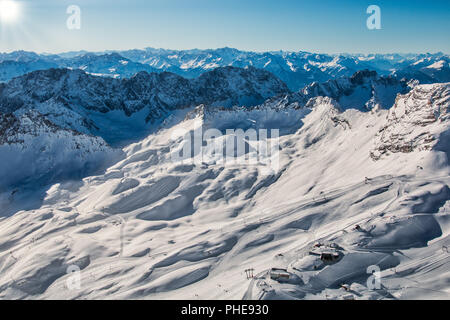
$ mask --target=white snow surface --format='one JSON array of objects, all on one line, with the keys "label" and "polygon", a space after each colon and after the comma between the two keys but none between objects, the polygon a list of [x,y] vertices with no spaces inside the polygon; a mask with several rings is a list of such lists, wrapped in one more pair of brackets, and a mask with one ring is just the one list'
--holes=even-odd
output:
[{"label": "white snow surface", "polygon": [[[342,108],[330,98],[313,98],[304,108],[296,104],[280,109],[263,106],[247,110],[223,110],[211,108],[202,113],[197,109],[183,121],[170,125],[123,149],[126,156],[99,175],[48,186],[39,191],[17,190],[0,194],[1,208],[8,208],[0,217],[0,299],[339,299],[448,299],[450,295],[450,258],[449,254],[450,206],[448,143],[449,119],[449,83],[415,87],[409,94],[397,97],[395,106],[389,110],[376,109],[365,112]],[[208,128],[221,124],[225,127],[260,128],[273,126],[282,127],[278,172],[268,175],[262,174],[257,166],[243,165],[228,166],[220,163],[175,163],[170,155],[183,141],[175,135],[180,129],[193,130],[199,123]],[[430,147],[390,148],[381,156],[373,158],[373,152],[380,144],[379,132],[388,127],[391,135],[399,132],[402,126],[428,132],[434,138],[423,143]],[[367,268],[374,265],[381,269],[381,289],[369,289]],[[273,281],[268,275],[271,268],[284,268],[290,277],[286,282]],[[80,268],[80,288],[69,286],[72,274],[66,272],[71,265]],[[339,254],[339,261],[324,264],[315,254],[330,251]],[[404,136],[420,146],[422,142],[409,131]],[[245,270],[253,267],[255,278],[247,280]],[[426,121],[430,112],[435,116],[434,121]],[[249,119],[244,123],[236,123],[236,119]]]}]

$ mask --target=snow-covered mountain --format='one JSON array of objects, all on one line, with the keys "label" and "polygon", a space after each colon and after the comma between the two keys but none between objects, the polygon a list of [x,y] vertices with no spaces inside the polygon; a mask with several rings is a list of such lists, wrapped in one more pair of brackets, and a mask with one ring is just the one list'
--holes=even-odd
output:
[{"label": "snow-covered mountain", "polygon": [[144,71],[149,73],[161,71],[155,68],[154,68],[147,64],[143,64],[129,60],[116,53],[102,55],[88,54],[77,56],[72,59],[68,59],[59,65],[70,68],[83,70],[93,75],[114,77],[115,78],[129,78],[138,73]]},{"label": "snow-covered mountain", "polygon": [[[321,82],[345,76],[349,77],[357,71],[368,69],[376,71],[381,75],[394,74],[400,78],[417,79],[423,83],[444,82],[450,81],[449,56],[443,53],[429,54],[372,54],[368,55],[348,54],[336,55],[318,54],[306,52],[248,52],[230,48],[224,48],[212,50],[187,50],[183,51],[148,48],[144,50],[132,50],[119,52],[123,56],[135,61],[150,65],[161,70],[167,70],[190,77],[194,77],[206,71],[216,67],[230,65],[238,67],[245,67],[252,66],[270,71],[286,83],[294,92],[314,81]],[[432,74],[431,70],[437,66],[441,66],[440,74]]]},{"label": "snow-covered mountain", "polygon": [[32,72],[0,85],[0,112],[21,114],[32,109],[46,116],[48,120],[62,128],[75,130],[82,133],[97,135],[112,143],[134,138],[146,130],[150,123],[158,124],[176,110],[201,104],[227,106],[240,105],[254,106],[261,103],[268,98],[290,92],[286,85],[267,71],[254,68],[243,69],[232,67],[223,67],[207,72],[194,79],[186,79],[171,73],[154,73],[140,72],[129,79],[118,79],[99,77],[88,74],[81,70],[53,69]]},{"label": "snow-covered mountain", "polygon": [[129,60],[116,53],[101,54],[85,53],[81,55],[75,55],[68,58],[64,55],[60,56],[56,55],[40,55],[30,52],[19,51],[6,54],[0,54],[0,82],[5,82],[15,77],[20,76],[33,71],[55,68],[62,68],[79,69],[93,75],[117,78],[129,78],[137,73],[145,71],[149,73],[165,71],[151,67],[147,64],[143,64]]},{"label": "snow-covered mountain", "polygon": [[21,76],[30,72],[38,70],[43,70],[58,67],[58,64],[44,60],[38,59],[28,62],[12,61],[8,60],[6,61],[0,62],[0,82],[4,82],[9,80],[15,77]]},{"label": "snow-covered mountain", "polygon": [[55,181],[74,176],[80,177],[101,168],[108,158],[113,158],[114,151],[106,143],[117,146],[146,136],[171,117],[188,112],[183,110],[200,104],[217,105],[228,107],[235,105],[245,105],[252,106],[260,103],[269,97],[290,93],[284,83],[266,71],[253,68],[242,69],[231,67],[223,67],[203,74],[198,78],[188,80],[177,75],[169,73],[151,73],[141,72],[129,79],[116,79],[93,76],[81,70],[53,69],[32,72],[0,85],[0,113],[3,123],[0,133],[1,162],[9,163],[0,170],[0,186],[7,187],[23,184],[29,180],[30,184]]},{"label": "snow-covered mountain", "polygon": [[[340,111],[353,108],[363,111],[375,110],[379,108],[387,109],[393,104],[398,93],[407,93],[411,88],[404,82],[392,77],[380,77],[375,72],[366,70],[356,72],[351,78],[342,78],[322,83],[313,83],[298,92],[292,93],[282,82],[267,71],[253,68],[242,69],[233,67],[223,67],[207,72],[195,79],[186,79],[172,73],[151,73],[141,72],[129,79],[116,79],[93,76],[80,70],[54,69],[33,72],[0,85],[0,113],[8,119],[15,119],[16,126],[4,132],[4,144],[14,137],[24,119],[43,119],[39,122],[31,121],[30,127],[36,132],[40,132],[43,121],[55,130],[45,130],[49,134],[53,133],[53,138],[44,138],[37,134],[32,135],[37,139],[55,141],[61,140],[59,132],[67,133],[73,141],[67,145],[79,145],[77,139],[94,140],[85,147],[90,150],[92,144],[100,146],[106,145],[105,141],[114,146],[122,146],[142,138],[180,117],[184,117],[192,108],[200,104],[205,105],[208,111],[210,107],[222,107],[231,108],[233,116],[229,119],[223,119],[222,123],[214,122],[216,128],[226,129],[227,124],[234,128],[240,122],[240,128],[246,130],[255,126],[247,117],[245,111],[253,107],[265,112],[275,109],[280,110],[291,110],[288,116],[292,125],[285,128],[284,113],[280,114],[280,120],[270,119],[263,123],[259,128],[279,128],[282,134],[291,133],[298,128],[304,113],[295,111],[311,104],[312,98],[327,97],[338,103]],[[34,177],[32,182],[36,182],[38,175],[49,175],[57,180],[62,174],[52,174],[52,168],[62,161],[64,156],[56,156],[55,161],[50,160],[53,152],[51,147],[44,165],[40,171],[22,171],[23,178],[2,179],[10,184],[20,184],[24,179]],[[23,141],[25,148],[34,149],[28,145],[32,140]],[[102,161],[97,161],[97,167],[102,168]],[[111,151],[105,146],[103,155]],[[35,158],[26,156],[24,161]],[[94,170],[96,165],[88,165]],[[84,174],[87,170],[78,170]],[[18,161],[17,166],[24,165]],[[67,177],[74,173],[69,171]]]},{"label": "snow-covered mountain", "polygon": [[61,59],[59,56],[51,55],[39,55],[33,52],[21,51],[15,51],[10,53],[0,53],[0,82],[5,82],[15,77],[17,77],[33,71],[39,70],[43,70],[58,67],[61,63]]},{"label": "snow-covered mountain", "polygon": [[326,81],[322,83],[314,82],[300,90],[283,96],[283,98],[275,97],[267,100],[264,105],[272,107],[277,104],[278,108],[294,104],[301,106],[307,105],[312,98],[321,97],[328,97],[338,103],[341,110],[352,109],[357,109],[363,112],[380,109],[388,109],[393,105],[398,94],[404,94],[409,92],[418,83],[415,81],[408,81],[392,76],[380,76],[374,71],[363,70],[355,72],[351,77],[343,77]]},{"label": "snow-covered mountain", "polygon": [[[416,79],[423,83],[450,82],[449,56],[443,53],[427,54],[384,54],[366,55],[350,54],[332,55],[303,52],[250,52],[229,48],[202,50],[172,50],[148,48],[143,50],[111,51],[95,53],[89,53],[84,51],[55,55],[38,55],[34,53],[21,51],[4,54],[0,54],[0,81],[6,81],[14,77],[31,71],[45,69],[56,66],[63,68],[80,68],[88,73],[110,77],[127,78],[140,71],[155,72],[168,71],[189,78],[195,78],[202,74],[218,67],[233,66],[242,68],[253,67],[264,69],[271,72],[286,83],[291,90],[296,91],[313,82],[324,82],[328,80],[345,76],[349,77],[357,71],[367,69],[376,71],[381,75],[388,75],[393,74],[399,78]],[[10,61],[16,61],[14,70]]]},{"label": "snow-covered mountain", "polygon": [[[3,148],[13,147],[29,137],[33,152],[26,160],[34,163],[34,157],[48,165],[45,150],[40,157],[38,150],[51,139],[52,152],[60,156],[58,142],[62,140],[64,155],[82,161],[98,152],[108,155],[109,147],[91,133],[106,138],[145,125],[145,120],[164,119],[153,132],[136,142],[117,149],[122,155],[103,171],[87,177],[51,183],[36,190],[17,186],[0,194],[0,298],[38,298],[81,299],[85,298],[194,299],[371,299],[448,298],[450,269],[449,244],[450,176],[448,136],[450,131],[449,116],[450,83],[423,85],[365,71],[358,72],[347,78],[312,84],[293,94],[280,80],[265,70],[225,67],[206,72],[197,78],[189,80],[170,73],[152,74],[140,73],[129,79],[98,78],[79,70],[54,69],[34,72],[0,85],[0,111],[3,115]],[[239,154],[235,143],[232,150],[238,161],[229,163],[216,160],[215,155],[232,136],[226,129],[281,129],[279,139],[270,135],[268,141],[245,137],[244,154]],[[184,150],[190,136],[209,129],[216,130],[199,145],[209,147],[191,159],[179,159],[180,150]],[[271,147],[274,166],[268,171],[249,161],[266,141]],[[371,286],[372,270],[380,270],[381,286]],[[254,268],[255,278],[248,279],[245,271]],[[80,285],[73,282],[74,269]],[[224,57],[235,53],[225,50]],[[75,142],[82,143],[79,153]]]},{"label": "snow-covered mountain", "polygon": [[[14,52],[4,53],[0,53],[0,62],[8,61],[23,62],[32,62],[39,59],[43,56],[33,52],[23,51],[12,51]],[[46,56],[51,59],[53,57],[51,56]]]},{"label": "snow-covered mountain", "polygon": [[79,179],[87,175],[96,173],[118,160],[121,154],[121,150],[114,150],[110,147],[100,138],[83,134],[72,130],[60,128],[49,121],[41,114],[32,109],[18,116],[0,113],[0,171],[0,192],[14,188],[27,186],[31,188],[35,185],[45,185],[51,182],[66,179]]},{"label": "snow-covered mountain", "polygon": [[320,96],[330,97],[339,102],[340,106],[345,109],[352,108],[359,108],[366,111],[376,108],[382,108],[387,109],[392,106],[398,94],[406,93],[410,90],[410,86],[406,80],[401,80],[392,76],[380,76],[374,71],[362,70],[357,72],[350,77],[330,80],[325,83],[314,82],[302,89],[299,93],[303,98],[306,101],[313,97]]},{"label": "snow-covered mountain", "polygon": [[416,79],[423,83],[448,82],[449,77],[450,73],[450,58],[447,56],[437,57],[424,57],[405,67],[394,71],[393,73],[398,77],[404,77],[410,79]]}]

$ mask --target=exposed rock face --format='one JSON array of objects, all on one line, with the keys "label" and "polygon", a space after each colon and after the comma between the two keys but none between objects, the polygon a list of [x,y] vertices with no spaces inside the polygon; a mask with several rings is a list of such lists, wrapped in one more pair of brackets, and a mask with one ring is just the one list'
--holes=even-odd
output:
[{"label": "exposed rock face", "polygon": [[349,78],[343,78],[331,80],[324,83],[319,83],[315,82],[309,85],[300,91],[305,100],[317,96],[326,96],[337,100],[343,109],[355,108],[363,111],[367,111],[378,108],[387,109],[393,105],[397,94],[407,93],[410,89],[406,80],[399,80],[393,77],[380,77],[375,71],[363,70],[355,73]]},{"label": "exposed rock face", "polygon": [[389,111],[386,124],[379,132],[376,139],[376,146],[371,155],[373,159],[377,160],[390,153],[395,153],[402,152],[407,153],[416,150],[431,150],[436,144],[440,135],[450,130],[450,126],[449,122],[450,116],[450,83],[445,84],[421,85],[417,86],[410,92],[404,95],[398,96],[394,105]]},{"label": "exposed rock face", "polygon": [[357,109],[361,111],[369,111],[379,109],[389,109],[394,104],[397,94],[403,94],[411,91],[411,84],[405,80],[398,80],[397,78],[389,76],[380,76],[374,71],[365,70],[357,72],[350,77],[344,77],[321,83],[314,82],[297,92],[283,96],[282,99],[276,97],[268,100],[266,104],[275,105],[279,108],[295,103],[299,106],[303,106],[307,104],[310,99],[318,97],[327,97],[333,99],[338,103],[341,110],[352,109]]}]

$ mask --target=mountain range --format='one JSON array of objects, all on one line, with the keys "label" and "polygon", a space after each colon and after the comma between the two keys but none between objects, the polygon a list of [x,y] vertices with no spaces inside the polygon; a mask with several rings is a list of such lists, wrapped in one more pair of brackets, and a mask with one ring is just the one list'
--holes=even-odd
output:
[{"label": "mountain range", "polygon": [[[265,70],[252,67],[240,68],[227,66],[207,71],[196,78],[187,79],[170,72],[154,73],[140,72],[128,79],[120,79],[96,76],[79,69],[52,69],[35,71],[15,78],[6,83],[0,84],[0,113],[3,125],[0,138],[9,146],[0,158],[7,162],[15,153],[17,157],[24,155],[22,151],[25,147],[30,153],[24,159],[47,157],[41,162],[53,165],[38,167],[25,176],[25,170],[15,179],[10,169],[4,171],[0,177],[5,187],[27,181],[33,177],[42,182],[44,177],[48,177],[47,182],[66,176],[88,174],[89,170],[102,168],[105,157],[93,157],[99,161],[85,160],[85,155],[92,156],[92,150],[101,150],[106,154],[114,151],[108,146],[115,148],[127,145],[163,128],[169,122],[184,116],[197,106],[203,105],[209,108],[221,107],[231,110],[258,108],[264,110],[291,110],[293,105],[302,108],[314,102],[316,98],[325,97],[336,103],[339,110],[355,109],[364,112],[391,108],[399,94],[407,94],[418,83],[391,76],[380,76],[374,71],[364,70],[355,72],[352,76],[329,80],[323,83],[314,82],[296,92],[292,92],[283,82]],[[78,152],[80,160],[89,163],[83,171],[77,166],[61,167],[62,173],[51,174],[52,168],[58,166],[59,159],[53,164],[52,155],[60,151],[62,136],[72,138],[74,142],[64,144],[63,153]],[[241,120],[236,114],[235,119],[246,128],[246,114],[241,114]],[[291,120],[301,122],[302,113],[293,112]],[[35,141],[46,141],[45,154]],[[290,132],[293,128],[280,125],[279,130]],[[89,143],[78,144],[80,137]],[[232,122],[231,128],[237,124]],[[222,123],[215,127],[223,127]]]},{"label": "mountain range", "polygon": [[[75,52],[51,56],[20,51],[0,55],[0,131],[0,299],[393,299],[448,299],[450,271],[449,245],[450,175],[450,83],[448,79],[448,56],[441,54],[403,55],[331,55],[287,52],[253,53],[228,49],[179,51],[152,49],[97,53]],[[200,132],[214,133],[201,138],[201,153],[189,145],[189,138]],[[244,149],[233,142],[230,151],[224,143],[235,139],[238,132],[243,132]],[[219,152],[235,155],[236,161],[229,163],[216,158]],[[377,271],[382,285],[373,287],[373,271]],[[190,158],[179,158],[180,151],[194,151]],[[260,138],[263,129],[271,131],[266,140]],[[74,286],[73,269],[80,284]],[[249,269],[255,270],[253,278],[246,275]]]},{"label": "mountain range", "polygon": [[195,78],[203,73],[219,67],[232,66],[242,68],[253,67],[269,71],[286,83],[292,91],[296,91],[314,81],[323,82],[328,80],[345,76],[349,77],[357,71],[367,69],[375,71],[381,75],[393,75],[399,78],[416,79],[423,83],[450,82],[449,55],[441,53],[429,54],[371,54],[367,55],[349,54],[333,55],[302,52],[248,52],[230,48],[226,48],[206,50],[172,50],[148,48],[141,50],[113,51],[90,53],[84,51],[49,55],[20,51],[0,54],[0,81],[5,81],[32,71],[58,67],[63,68],[81,69],[91,74],[119,78],[128,78],[141,71],[152,72],[171,72],[187,78]]}]

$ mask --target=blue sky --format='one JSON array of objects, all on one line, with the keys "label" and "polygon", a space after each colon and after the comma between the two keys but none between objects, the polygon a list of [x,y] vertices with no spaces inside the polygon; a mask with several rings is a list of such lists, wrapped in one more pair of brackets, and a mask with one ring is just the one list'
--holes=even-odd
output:
[{"label": "blue sky", "polygon": [[[415,0],[354,1],[348,0],[159,0],[9,0],[21,3],[21,15],[14,23],[0,24],[0,51],[29,50],[40,52],[59,52],[77,50],[101,51],[107,49],[125,49],[151,47],[177,49],[232,47],[245,50],[263,51],[276,50],[304,51],[334,53],[345,52],[363,53],[394,52],[450,52],[450,0],[419,1]],[[382,30],[368,30],[366,26],[366,8],[373,3],[381,8]],[[68,30],[66,26],[68,5],[78,5],[81,9],[81,30]]]}]

